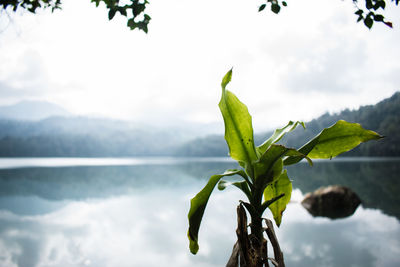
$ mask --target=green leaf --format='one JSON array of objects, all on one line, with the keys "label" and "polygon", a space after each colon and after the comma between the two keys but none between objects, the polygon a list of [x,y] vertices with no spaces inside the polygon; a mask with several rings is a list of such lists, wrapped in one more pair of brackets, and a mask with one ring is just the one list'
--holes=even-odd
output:
[{"label": "green leaf", "polygon": [[366,0],[366,8],[368,9],[372,9],[373,7],[373,5],[372,0]]},{"label": "green leaf", "polygon": [[133,30],[137,27],[137,23],[135,22],[133,18],[129,19],[127,22],[127,26],[132,30]]},{"label": "green leaf", "polygon": [[[229,148],[229,153],[232,158],[238,161],[240,165],[246,168],[246,171],[252,171],[247,169],[257,158],[254,142],[252,123],[252,120],[247,108],[233,93],[225,89],[226,85],[231,81],[232,71],[231,69],[224,77],[221,84],[222,88],[222,94],[219,106],[224,120],[225,128],[225,139]],[[252,176],[251,173],[248,175]]]},{"label": "green leaf", "polygon": [[363,14],[363,10],[360,9],[356,11],[355,14],[361,16]]},{"label": "green leaf", "polygon": [[290,157],[300,157],[301,159],[306,158],[312,167],[312,161],[303,154],[295,149],[286,147],[282,145],[273,144],[270,147],[254,165],[256,181],[255,187],[263,190],[268,184],[273,182],[281,175],[283,168],[283,158],[287,156]]},{"label": "green leaf", "polygon": [[145,9],[146,7],[145,8],[146,3],[135,3],[130,6],[132,10],[132,15],[135,17],[139,16]]},{"label": "green leaf", "polygon": [[382,1],[377,2],[379,3],[381,8],[384,9],[385,9],[386,5],[385,1],[382,0]]},{"label": "green leaf", "polygon": [[296,157],[305,158],[311,167],[312,165],[313,167],[313,163],[311,159],[302,153],[295,149],[292,148],[284,155],[288,157],[286,158],[292,157]]},{"label": "green leaf", "polygon": [[229,83],[231,81],[233,68],[231,68],[225,75],[222,80],[221,85],[221,86],[224,91],[226,87]]},{"label": "green leaf", "polygon": [[285,127],[278,129],[275,130],[272,136],[268,139],[261,145],[257,147],[257,152],[261,155],[269,148],[271,144],[275,143],[282,139],[285,134],[292,131],[296,128],[298,124],[302,125],[305,130],[305,126],[304,122],[298,121],[296,122],[290,121]]},{"label": "green leaf", "polygon": [[118,7],[118,11],[119,11],[121,15],[126,16],[127,16],[127,12],[126,7]]},{"label": "green leaf", "polygon": [[262,4],[259,8],[258,12],[259,11],[260,12],[265,9],[266,5],[267,4]]},{"label": "green leaf", "polygon": [[281,223],[283,213],[286,208],[286,206],[289,202],[291,197],[292,188],[292,184],[287,175],[286,169],[275,182],[265,188],[264,193],[264,200],[271,200],[278,197],[283,194],[285,195],[281,197],[268,206],[272,213],[276,224],[279,227]]},{"label": "green leaf", "polygon": [[[340,119],[337,123],[330,127],[325,129],[319,134],[298,150],[301,153],[311,158],[333,158],[344,152],[351,150],[363,142],[380,139],[382,136],[373,131],[364,129],[359,123],[350,123]],[[292,156],[284,160],[284,165],[288,165],[296,163],[301,160],[301,156]]]},{"label": "green leaf", "polygon": [[384,16],[379,14],[375,15],[374,16],[374,20],[378,22],[382,22],[384,20]]},{"label": "green leaf", "polygon": [[278,14],[280,11],[281,7],[277,4],[274,4],[274,2],[271,6],[271,11],[275,13],[276,14]]},{"label": "green leaf", "polygon": [[115,15],[117,10],[115,9],[110,9],[108,15],[109,20],[112,20]]},{"label": "green leaf", "polygon": [[311,158],[332,158],[337,156],[342,153],[350,150],[354,148],[363,142],[371,140],[377,140],[383,137],[373,131],[364,129],[360,124],[356,123],[350,123],[343,120],[339,120],[336,124],[328,128],[324,129],[321,133],[318,138],[318,143],[311,151],[308,155]]},{"label": "green leaf", "polygon": [[371,17],[369,17],[369,16],[365,18],[364,21],[365,26],[366,26],[370,29],[371,29],[373,25],[373,21]]},{"label": "green leaf", "polygon": [[255,175],[256,180],[255,181],[255,187],[263,190],[266,185],[270,183],[281,174],[283,168],[283,164],[282,159],[289,149],[281,145],[275,145],[275,144],[270,146],[270,147],[254,165]]},{"label": "green leaf", "polygon": [[283,168],[283,158],[289,149],[283,146],[279,145],[272,145],[254,165],[254,170],[256,179],[255,184],[256,192],[254,193],[257,197],[259,193],[261,198],[262,193],[267,186],[278,179],[282,172]]},{"label": "green leaf", "polygon": [[282,5],[286,7],[287,6],[287,2],[283,1],[282,0]]},{"label": "green leaf", "polygon": [[227,187],[231,185],[232,185],[238,188],[244,193],[245,193],[248,199],[250,200],[251,198],[251,192],[248,184],[246,181],[234,182],[230,182],[223,180],[221,180],[218,184],[218,189],[222,191],[223,190]]},{"label": "green leaf", "polygon": [[261,217],[262,215],[266,208],[267,208],[273,203],[281,198],[285,196],[285,194],[282,194],[269,200],[264,201],[262,205],[261,204],[261,209],[259,213]]},{"label": "green leaf", "polygon": [[240,200],[240,204],[244,206],[247,210],[250,213],[251,217],[257,217],[261,215],[254,207],[254,206],[249,203],[248,203],[241,201]]},{"label": "green leaf", "polygon": [[226,170],[223,174],[215,175],[211,176],[207,184],[195,197],[191,199],[191,203],[190,208],[188,215],[189,223],[188,235],[189,241],[189,246],[191,253],[196,254],[199,248],[198,243],[198,234],[203,215],[208,201],[211,194],[215,186],[219,181],[223,177],[228,176],[232,176],[238,174],[244,170]]}]

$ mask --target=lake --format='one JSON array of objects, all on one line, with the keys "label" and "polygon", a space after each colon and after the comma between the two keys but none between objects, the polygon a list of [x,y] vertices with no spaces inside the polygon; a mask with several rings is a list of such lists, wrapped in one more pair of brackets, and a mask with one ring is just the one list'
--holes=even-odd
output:
[{"label": "lake", "polygon": [[[108,267],[197,266],[202,267],[225,266],[236,238],[236,208],[239,199],[244,199],[244,195],[235,188],[228,188],[222,192],[216,190],[211,197],[200,229],[199,240],[200,250],[196,256],[190,254],[186,235],[188,226],[187,215],[190,200],[206,183],[210,175],[222,172],[226,169],[238,167],[235,163],[226,158],[94,158],[0,158],[0,267],[85,266]],[[292,201],[284,213],[281,227],[275,229],[288,267],[317,266],[400,266],[400,158],[339,158],[329,161],[316,161],[313,167],[303,164],[288,167],[288,175],[293,181]],[[358,194],[363,203],[351,217],[333,220],[320,217],[313,217],[299,204],[305,193],[330,184],[341,184],[349,187]]]}]

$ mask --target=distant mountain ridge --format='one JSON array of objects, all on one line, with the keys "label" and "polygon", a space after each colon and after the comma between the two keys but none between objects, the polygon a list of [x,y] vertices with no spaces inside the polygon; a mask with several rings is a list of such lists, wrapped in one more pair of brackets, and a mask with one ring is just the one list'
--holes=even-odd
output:
[{"label": "distant mountain ridge", "polygon": [[172,148],[193,138],[188,132],[175,131],[171,129],[160,129],[127,121],[98,118],[76,117],[51,117],[46,119],[38,121],[0,120],[0,157],[107,157],[130,156],[149,156],[168,155]]},{"label": "distant mountain ridge", "polygon": [[[362,145],[351,151],[344,154],[346,156],[400,156],[400,92],[396,92],[394,95],[374,105],[363,106],[356,110],[352,111],[348,109],[336,114],[332,114],[326,113],[318,118],[306,123],[306,131],[299,127],[294,131],[286,135],[280,142],[285,145],[290,147],[299,148],[323,129],[332,125],[337,121],[342,119],[351,122],[360,123],[363,127],[377,132],[386,137],[378,141],[373,141]],[[194,156],[224,156],[228,155],[228,150],[223,135],[216,135],[197,139],[180,146],[176,151],[177,155]],[[256,145],[260,144],[272,135],[272,131],[254,135]]]},{"label": "distant mountain ridge", "polygon": [[[70,116],[53,116],[40,120],[26,120],[2,118],[0,112],[0,157],[119,157],[142,156],[179,156],[183,157],[204,156],[228,156],[228,151],[223,134],[202,136],[202,128],[208,128],[203,125],[194,125],[186,124],[179,128],[163,128],[126,121],[100,118],[77,117],[61,111]],[[349,156],[400,156],[400,91],[391,97],[382,101],[375,105],[364,106],[352,111],[348,109],[336,114],[325,114],[305,124],[308,128],[304,131],[301,126],[280,141],[290,147],[298,148],[324,128],[330,126],[338,120],[343,119],[350,122],[358,122],[365,128],[373,130],[385,136],[382,140],[369,142],[344,155]],[[272,134],[272,131],[254,135],[256,145],[260,144]]]},{"label": "distant mountain ridge", "polygon": [[71,116],[72,114],[65,109],[55,104],[49,102],[43,101],[22,101],[15,104],[6,106],[0,106],[0,118],[5,119],[15,120],[32,121],[36,121],[44,119],[49,117],[56,116]]},{"label": "distant mountain ridge", "polygon": [[[121,120],[70,115],[66,116],[56,116],[53,112],[50,117],[39,120],[28,120],[4,118],[0,118],[0,157],[118,157],[141,156],[171,156],[176,147],[194,138],[211,132],[210,127],[203,127],[206,125],[199,125],[185,124],[181,126],[169,127],[160,127],[156,125]],[[27,106],[18,105],[23,109]]]}]

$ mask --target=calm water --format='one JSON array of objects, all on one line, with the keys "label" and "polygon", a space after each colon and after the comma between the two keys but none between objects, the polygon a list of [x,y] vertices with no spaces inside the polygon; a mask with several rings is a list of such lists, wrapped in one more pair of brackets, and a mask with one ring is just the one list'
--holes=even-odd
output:
[{"label": "calm water", "polygon": [[[200,232],[200,251],[195,257],[189,253],[186,235],[189,201],[205,184],[210,175],[237,166],[226,159],[207,159],[144,158],[138,159],[0,159],[0,266],[28,266],[94,266],[98,267],[149,266],[225,266],[235,240],[235,210],[239,199],[244,199],[242,194],[233,187],[223,192],[215,191],[209,202]],[[282,224],[277,233],[288,266],[400,266],[400,178],[400,159],[338,159],[337,160],[316,162],[312,168],[305,164],[289,168],[288,173],[294,184],[293,201],[285,212]],[[350,187],[359,195],[363,202],[353,216],[343,219],[313,218],[299,203],[305,193],[330,184],[342,184]]]}]

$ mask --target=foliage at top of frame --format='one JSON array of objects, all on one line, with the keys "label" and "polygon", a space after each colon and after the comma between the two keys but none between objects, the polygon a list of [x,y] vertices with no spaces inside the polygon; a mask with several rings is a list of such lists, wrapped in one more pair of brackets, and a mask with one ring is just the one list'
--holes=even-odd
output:
[{"label": "foliage at top of frame", "polygon": [[[118,13],[127,18],[127,25],[131,30],[138,29],[148,33],[148,25],[151,19],[151,17],[145,12],[146,6],[149,2],[146,0],[136,0],[122,1],[125,3],[120,3],[120,0],[89,0],[99,6],[102,1],[108,10],[108,17],[110,21]],[[365,3],[362,7],[359,0],[352,0],[356,9],[357,22],[363,21],[364,25],[369,29],[371,29],[375,22],[380,22],[391,28],[393,27],[392,22],[386,20],[384,16],[381,12],[387,7],[388,0],[364,0]],[[49,8],[53,11],[57,9],[61,9],[61,0],[0,0],[0,8],[6,10],[9,6],[13,12],[20,8],[25,9],[32,13],[36,13],[37,9],[44,9]],[[258,10],[259,12],[264,11],[268,5],[271,12],[277,14],[281,11],[282,7],[287,7],[288,3],[284,0],[263,0],[266,2],[259,6]],[[400,0],[391,0],[390,2],[398,6]]]},{"label": "foliage at top of frame", "polygon": [[[385,18],[381,12],[386,8],[388,0],[365,0],[364,7],[359,5],[359,0],[353,0],[353,3],[356,9],[355,15],[357,15],[357,22],[363,21],[365,26],[370,30],[375,22],[380,22],[391,28],[393,27],[392,22],[385,20]],[[282,0],[283,1],[277,0],[266,0],[266,3],[261,4],[258,11],[261,12],[269,5],[272,12],[276,14],[280,12],[282,7],[287,7],[288,5],[286,1]],[[390,1],[398,6],[400,0],[392,0]]]},{"label": "foliage at top of frame", "polygon": [[[90,0],[98,7],[103,2],[108,10],[108,16],[109,20],[113,19],[117,13],[127,18],[127,25],[131,30],[138,29],[144,31],[146,34],[148,31],[148,25],[151,19],[149,15],[145,13],[146,6],[149,2],[146,0],[134,0],[126,1],[122,4],[119,0]],[[0,8],[3,8],[5,10],[10,7],[12,11],[16,11],[21,8],[27,10],[32,13],[36,13],[38,9],[45,9],[50,8],[53,12],[57,9],[61,9],[61,0],[0,0]]]}]

